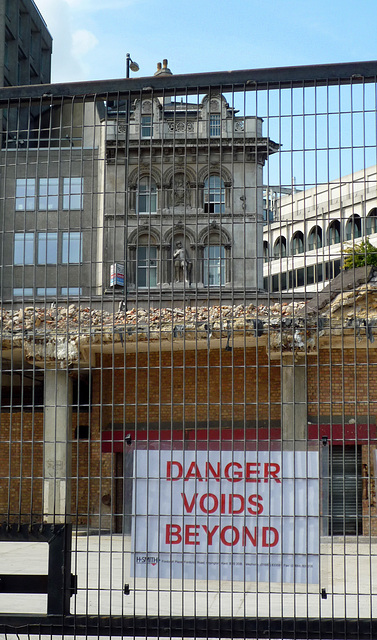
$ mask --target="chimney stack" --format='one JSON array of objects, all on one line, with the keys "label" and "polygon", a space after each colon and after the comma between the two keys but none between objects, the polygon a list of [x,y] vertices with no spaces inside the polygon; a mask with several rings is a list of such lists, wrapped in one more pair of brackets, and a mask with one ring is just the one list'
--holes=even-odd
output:
[{"label": "chimney stack", "polygon": [[168,60],[164,59],[162,64],[161,66],[161,62],[157,62],[157,71],[153,74],[156,76],[161,76],[172,75],[171,71],[168,67]]}]

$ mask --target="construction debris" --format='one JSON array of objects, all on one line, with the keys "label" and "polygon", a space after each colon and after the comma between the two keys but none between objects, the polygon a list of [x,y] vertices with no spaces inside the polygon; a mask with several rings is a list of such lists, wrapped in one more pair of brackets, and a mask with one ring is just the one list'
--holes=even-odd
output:
[{"label": "construction debris", "polygon": [[63,366],[77,363],[83,350],[98,350],[105,345],[120,343],[122,346],[136,342],[174,341],[178,340],[210,343],[210,339],[225,339],[229,350],[230,337],[254,338],[269,351],[292,352],[310,352],[316,349],[318,338],[331,330],[335,334],[353,326],[360,336],[365,335],[372,341],[374,318],[377,326],[377,283],[373,281],[350,291],[342,291],[315,312],[307,307],[305,302],[297,301],[257,305],[218,305],[201,307],[133,309],[126,311],[121,309],[113,313],[104,310],[71,304],[67,307],[39,307],[27,306],[18,310],[2,309],[1,316],[2,349],[22,348],[27,361],[59,363]]}]

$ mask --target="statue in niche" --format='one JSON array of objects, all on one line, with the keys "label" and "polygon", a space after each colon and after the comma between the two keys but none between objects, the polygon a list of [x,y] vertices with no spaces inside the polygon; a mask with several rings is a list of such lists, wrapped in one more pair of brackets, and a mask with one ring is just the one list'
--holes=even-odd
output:
[{"label": "statue in niche", "polygon": [[176,283],[183,282],[191,286],[191,279],[192,263],[181,241],[177,241],[175,247],[173,255],[174,267],[174,279]]},{"label": "statue in niche", "polygon": [[174,179],[174,183],[173,200],[174,206],[181,206],[185,204],[189,204],[190,198],[190,190],[189,183],[185,181],[184,174],[177,174]]}]

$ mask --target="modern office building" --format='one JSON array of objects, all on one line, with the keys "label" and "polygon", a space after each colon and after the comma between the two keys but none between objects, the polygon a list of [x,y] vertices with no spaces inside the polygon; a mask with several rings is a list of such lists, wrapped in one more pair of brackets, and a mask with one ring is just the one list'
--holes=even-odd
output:
[{"label": "modern office building", "polygon": [[[6,87],[20,85],[47,84],[51,82],[51,69],[52,39],[44,20],[33,0],[0,0],[0,86]],[[6,110],[2,110],[2,130],[7,132],[8,144],[17,137],[24,139],[31,124],[30,117],[32,121],[36,115],[35,108],[28,114],[21,106],[16,113],[15,109],[9,114]]]},{"label": "modern office building", "polygon": [[313,293],[319,291],[341,271],[343,248],[350,247],[361,238],[368,236],[372,244],[377,244],[377,177],[376,166],[372,166],[326,183],[303,190],[292,190],[290,194],[274,195],[274,199],[270,198],[270,218],[264,227],[263,236],[264,266],[264,282],[266,289],[272,292],[284,291]]},{"label": "modern office building", "polygon": [[33,0],[1,0],[0,5],[0,78],[1,86],[29,85],[34,84],[48,84],[51,80],[51,67],[52,39],[44,20]]}]

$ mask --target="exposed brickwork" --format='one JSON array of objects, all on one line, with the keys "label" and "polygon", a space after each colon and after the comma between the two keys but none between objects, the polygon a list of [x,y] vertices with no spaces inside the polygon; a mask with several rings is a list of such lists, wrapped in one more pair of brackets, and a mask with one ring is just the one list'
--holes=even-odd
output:
[{"label": "exposed brickwork", "polygon": [[[140,426],[174,423],[174,427],[191,428],[195,423],[227,426],[238,424],[257,425],[272,421],[279,423],[281,412],[280,360],[268,360],[266,350],[236,349],[230,352],[214,350],[129,354],[125,357],[106,355],[98,358],[92,372],[92,411],[88,414],[72,415],[72,431],[74,435],[77,424],[89,425],[89,439],[72,439],[72,512],[74,524],[110,529],[116,525],[110,514],[121,507],[121,498],[115,494],[121,484],[115,482],[117,460],[115,455],[101,453],[101,431],[115,425],[132,424]],[[373,350],[321,350],[319,364],[315,355],[308,358],[308,413],[320,421],[331,416],[370,416],[373,423],[377,412],[377,355]],[[1,413],[0,446],[0,461],[1,467],[0,518],[15,520],[20,516],[27,521],[32,512],[34,522],[43,518],[42,491],[43,455],[43,412],[33,413]],[[374,471],[374,446],[362,446],[363,504],[363,534],[377,534],[377,519]]]},{"label": "exposed brickwork", "polygon": [[339,416],[343,415],[352,416],[376,416],[377,412],[377,353],[375,349],[366,351],[365,349],[334,349],[330,351],[324,348],[320,352],[319,367],[315,356],[308,357],[308,414],[314,416],[318,414],[324,416],[334,415]]},{"label": "exposed brickwork", "polygon": [[265,349],[260,349],[256,357],[255,350],[236,349],[232,352],[220,351],[206,351],[168,352],[147,354],[143,353],[127,355],[125,372],[123,357],[115,357],[113,370],[111,356],[103,356],[101,372],[95,374],[97,389],[101,390],[102,404],[102,427],[115,423],[180,422],[189,422],[245,420],[250,421],[271,419],[280,420],[280,365],[274,361],[268,361]]}]

